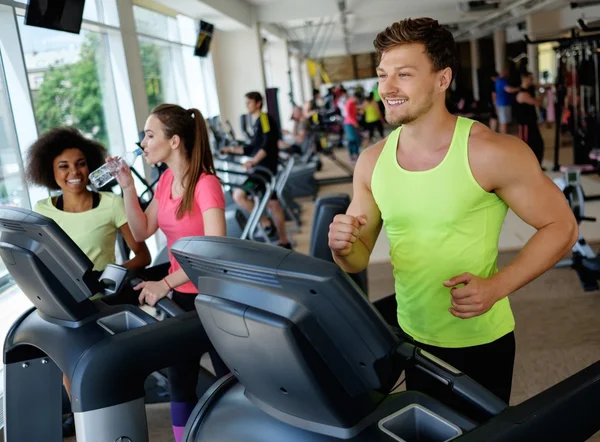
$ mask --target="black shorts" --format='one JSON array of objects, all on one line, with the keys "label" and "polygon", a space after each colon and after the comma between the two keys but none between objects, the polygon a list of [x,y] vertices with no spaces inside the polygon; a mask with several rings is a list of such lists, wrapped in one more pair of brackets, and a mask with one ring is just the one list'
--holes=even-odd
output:
[{"label": "black shorts", "polygon": [[[242,185],[242,189],[248,193],[257,194],[260,196],[264,195],[266,189],[265,182],[257,178],[249,177]],[[276,192],[273,191],[270,198],[272,200],[277,200]]]}]

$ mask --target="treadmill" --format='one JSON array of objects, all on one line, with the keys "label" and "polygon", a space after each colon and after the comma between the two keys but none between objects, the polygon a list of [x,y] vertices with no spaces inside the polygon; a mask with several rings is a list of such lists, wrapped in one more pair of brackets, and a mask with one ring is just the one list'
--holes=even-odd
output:
[{"label": "treadmill", "polygon": [[92,274],[93,264],[64,231],[52,220],[29,210],[11,207],[0,207],[0,256],[15,282],[34,306],[19,317],[10,329],[4,342],[5,386],[5,442],[62,442],[62,374],[71,381],[71,402],[78,442],[148,442],[148,434],[144,398],[144,382],[151,373],[179,363],[199,363],[201,355],[212,349],[198,316],[193,312],[186,313],[166,298],[157,303],[167,314],[178,316],[160,322],[140,309],[129,305],[108,306],[94,295],[117,293],[123,285],[129,283],[126,268],[109,265],[98,281]]},{"label": "treadmill", "polygon": [[[91,276],[92,264],[53,220],[24,209],[1,207],[0,212],[0,256],[14,279],[35,307],[24,313],[13,325],[3,346],[6,369],[5,433],[7,442],[62,442],[61,408],[63,372],[70,380],[78,442],[148,442],[148,435],[144,404],[144,379],[152,372],[178,363],[199,362],[200,355],[214,347],[233,373],[220,379],[202,396],[186,427],[184,439],[188,442],[247,442],[418,441],[584,441],[600,429],[600,363],[594,364],[516,407],[510,407],[457,370],[418,348],[407,337],[395,334],[352,280],[334,264],[274,246],[225,237],[184,238],[175,243],[171,251],[201,292],[196,299],[196,312],[174,312],[175,317],[159,322],[133,306],[110,306],[90,298],[100,290],[115,291],[126,279],[118,266],[109,267],[101,279],[101,287]],[[456,393],[480,408],[490,417],[485,422],[474,422],[441,403],[416,391],[391,393],[406,364],[414,364]]]},{"label": "treadmill", "polygon": [[[354,281],[335,264],[280,248],[228,238],[183,238],[173,245],[172,253],[199,290],[195,305],[207,334],[219,354],[233,374],[219,381],[199,402],[187,425],[184,440],[188,442],[280,442],[330,442],[342,440],[372,442],[455,441],[585,441],[600,429],[600,361],[518,406],[511,407],[458,370],[415,346],[410,338],[393,332]],[[455,394],[471,403],[487,415],[485,420],[476,423],[436,400],[416,391],[391,393],[404,368],[412,364],[431,376],[431,382],[441,382]]]}]

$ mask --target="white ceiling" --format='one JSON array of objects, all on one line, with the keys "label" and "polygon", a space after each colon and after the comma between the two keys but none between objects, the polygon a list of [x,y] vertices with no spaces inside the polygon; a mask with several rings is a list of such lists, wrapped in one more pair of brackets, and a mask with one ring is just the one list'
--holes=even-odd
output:
[{"label": "white ceiling", "polygon": [[236,0],[155,0],[179,12],[213,23],[218,30],[229,31],[251,27],[257,22],[268,25],[270,30],[277,30],[307,55],[318,58],[324,56],[371,52],[375,35],[394,22],[409,17],[429,16],[451,27],[458,40],[482,36],[491,33],[494,27],[514,25],[525,22],[526,15],[533,12],[567,6],[570,0],[486,0],[478,3],[497,3],[497,9],[476,10],[468,6],[468,1],[448,0]]},{"label": "white ceiling", "polygon": [[[453,0],[280,0],[244,0],[255,6],[257,22],[277,24],[286,31],[289,39],[298,43],[306,51],[312,48],[311,58],[335,54],[373,52],[373,41],[376,35],[394,22],[404,18],[425,16],[434,18],[447,25],[455,32],[472,28],[483,26],[482,33],[490,33],[495,23],[499,20],[508,25],[524,22],[528,8],[533,7],[537,10],[566,5],[568,0],[489,0],[480,2],[497,8],[479,9],[468,5],[473,2]],[[492,14],[498,15],[495,19],[489,18],[487,23],[479,23]],[[344,15],[346,19],[346,33],[342,24]],[[464,34],[462,38],[469,38],[471,34]],[[507,10],[512,10],[512,14],[507,14]]]}]

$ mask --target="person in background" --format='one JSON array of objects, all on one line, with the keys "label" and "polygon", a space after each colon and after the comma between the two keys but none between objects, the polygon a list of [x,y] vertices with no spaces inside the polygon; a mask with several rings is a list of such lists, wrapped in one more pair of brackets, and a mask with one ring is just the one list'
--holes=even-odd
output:
[{"label": "person in background", "polygon": [[341,88],[340,86],[340,95],[338,101],[338,108],[343,119],[345,119],[346,115],[346,103],[348,99],[348,93],[346,89],[342,86]]},{"label": "person in background", "polygon": [[282,130],[282,138],[279,142],[279,147],[291,154],[302,154],[302,146],[304,142],[308,128],[307,127],[302,108],[298,106],[294,106],[291,119],[294,122],[292,131]]},{"label": "person in background", "polygon": [[[254,137],[243,147],[225,147],[222,151],[226,153],[251,156],[252,158],[244,163],[245,168],[251,171],[254,166],[260,166],[269,170],[273,175],[277,175],[279,159],[279,150],[280,132],[276,122],[266,113],[262,112],[263,98],[259,92],[248,92],[246,96],[246,105],[253,120]],[[288,238],[285,223],[285,215],[274,191],[267,206],[273,217],[274,225],[270,221],[266,215],[261,218],[261,224],[269,236],[279,235],[279,245],[290,250],[292,247]],[[254,207],[254,201],[248,199],[248,192],[254,192],[262,194],[266,191],[265,183],[260,179],[249,177],[242,186],[248,191],[238,188],[234,190],[233,197],[236,203],[250,214]],[[264,173],[256,170],[253,174],[260,175],[269,180],[271,179]]]},{"label": "person in background", "polygon": [[[178,239],[189,236],[226,236],[226,230],[224,193],[220,181],[216,176],[205,121],[198,109],[186,109],[174,104],[162,104],[154,108],[145,125],[145,137],[141,143],[145,160],[152,165],[165,162],[168,168],[159,179],[153,199],[144,213],[137,197],[130,169],[124,164],[116,176],[123,190],[126,214],[133,236],[138,241],[144,241],[160,229],[166,236],[170,266],[168,275],[159,281],[142,282],[135,288],[140,290],[139,303],[153,306],[172,291],[172,300],[186,311],[195,311],[194,300],[198,291],[172,254],[170,249]],[[169,367],[168,373],[173,431],[176,442],[181,442],[186,422],[198,400],[196,393],[200,365],[200,361],[191,364]],[[210,354],[217,378],[226,375],[229,370],[213,349]]]},{"label": "person in background", "polygon": [[372,141],[375,130],[379,131],[380,139],[384,139],[384,128],[383,124],[384,118],[380,111],[378,103],[374,99],[373,93],[370,93],[365,100],[362,106],[364,114],[364,120],[366,128],[369,134],[368,143],[369,145]]},{"label": "person in background", "polygon": [[542,87],[544,88],[544,104],[545,112],[544,119],[547,128],[552,128],[555,121],[555,95],[554,86],[550,80],[550,71],[544,71],[542,75],[543,79]]},{"label": "person in background", "polygon": [[379,108],[380,112],[381,115],[385,115],[385,107],[383,101],[380,97],[378,87],[379,89],[379,82],[377,82],[374,86],[372,90],[373,97]]},{"label": "person in background", "polygon": [[498,73],[494,72],[490,78],[488,101],[488,108],[490,112],[489,125],[490,129],[495,133],[498,129],[498,124],[497,101],[497,95],[495,89],[495,83],[498,78]]},{"label": "person in background", "polygon": [[344,127],[351,162],[355,162],[358,158],[361,141],[358,120],[358,108],[356,94],[353,92],[346,101],[345,106],[345,110]]},{"label": "person in background", "polygon": [[324,108],[325,104],[325,102],[319,90],[314,88],[313,93],[313,97],[312,101],[313,105],[313,108],[317,110]]},{"label": "person in background", "polygon": [[521,73],[521,86],[516,98],[517,103],[515,107],[520,139],[524,141],[533,151],[541,166],[545,148],[543,139],[540,132],[538,123],[539,119],[538,114],[538,108],[540,104],[540,99],[536,98],[532,74],[529,72]]},{"label": "person in background", "polygon": [[508,126],[512,120],[512,114],[513,94],[517,93],[520,89],[510,86],[508,81],[509,73],[508,68],[503,68],[499,76],[495,82],[496,104],[496,108],[499,124],[499,132],[505,135],[508,131]]}]

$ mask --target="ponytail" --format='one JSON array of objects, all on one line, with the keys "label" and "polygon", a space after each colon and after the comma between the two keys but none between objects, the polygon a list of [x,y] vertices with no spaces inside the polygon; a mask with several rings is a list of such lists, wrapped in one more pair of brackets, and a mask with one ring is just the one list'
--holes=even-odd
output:
[{"label": "ponytail", "polygon": [[186,151],[189,161],[189,166],[182,180],[184,187],[184,193],[182,201],[177,211],[177,219],[181,219],[186,213],[191,213],[194,202],[196,184],[200,178],[202,173],[215,174],[215,170],[212,153],[210,147],[206,123],[202,115],[198,109],[193,108],[188,110],[193,117],[194,131],[193,143],[191,147],[186,146]]},{"label": "ponytail", "polygon": [[195,108],[186,110],[177,105],[169,104],[162,104],[153,109],[152,114],[157,116],[163,125],[165,134],[168,138],[177,134],[181,139],[189,165],[187,170],[182,178],[182,184],[184,188],[184,194],[175,217],[180,220],[186,213],[191,213],[194,203],[196,185],[202,173],[215,175],[215,171],[212,153],[210,147],[206,122],[199,110]]}]

